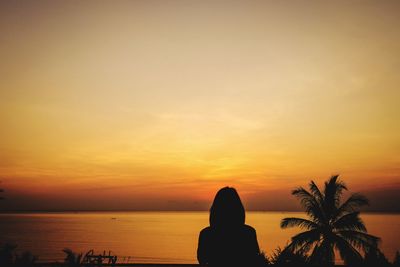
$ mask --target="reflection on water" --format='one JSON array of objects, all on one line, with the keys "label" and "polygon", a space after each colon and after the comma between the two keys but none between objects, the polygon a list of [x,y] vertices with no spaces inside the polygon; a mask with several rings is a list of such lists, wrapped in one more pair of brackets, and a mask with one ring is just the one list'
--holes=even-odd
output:
[{"label": "reflection on water", "polygon": [[[173,263],[195,263],[198,234],[201,229],[208,225],[208,212],[102,212],[92,213],[46,213],[24,214],[0,214],[0,243],[11,242],[18,244],[19,250],[28,250],[39,256],[41,261],[60,260],[64,259],[63,248],[70,248],[77,252],[85,252],[92,248],[99,252],[110,250],[121,259],[130,256],[130,261],[136,262]],[[289,241],[290,237],[299,231],[298,229],[281,230],[279,226],[280,220],[285,217],[292,216],[301,217],[302,213],[264,212],[248,212],[246,222],[256,228],[259,242],[261,249],[269,254],[278,246],[283,246]],[[395,251],[400,248],[400,214],[363,214],[362,216],[370,233],[382,237],[381,248],[391,261],[394,257]]]}]

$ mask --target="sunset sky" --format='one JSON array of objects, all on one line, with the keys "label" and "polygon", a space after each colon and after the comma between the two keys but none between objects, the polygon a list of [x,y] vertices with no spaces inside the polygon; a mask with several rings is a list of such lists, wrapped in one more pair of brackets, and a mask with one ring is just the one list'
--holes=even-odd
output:
[{"label": "sunset sky", "polygon": [[229,185],[237,188],[248,209],[267,210],[292,210],[298,207],[289,190],[297,186],[305,186],[312,178],[320,185],[333,174],[339,173],[351,190],[365,193],[372,201],[371,210],[400,210],[400,66],[400,1],[164,1],[0,1],[0,187],[5,189],[6,200],[0,202],[0,209],[36,209],[207,210],[219,187]]}]

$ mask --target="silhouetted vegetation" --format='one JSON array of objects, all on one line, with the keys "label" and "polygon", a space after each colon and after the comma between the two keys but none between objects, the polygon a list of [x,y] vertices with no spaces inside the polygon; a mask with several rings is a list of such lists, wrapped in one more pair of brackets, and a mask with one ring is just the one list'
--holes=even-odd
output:
[{"label": "silhouetted vegetation", "polygon": [[259,260],[260,262],[258,266],[270,266],[271,264],[271,262],[269,258],[264,251],[261,251],[259,255],[260,256]]},{"label": "silhouetted vegetation", "polygon": [[66,253],[66,257],[64,260],[65,265],[69,267],[78,267],[81,265],[82,261],[82,253],[78,254],[74,253],[71,249],[66,248],[62,250],[64,251],[62,252]]},{"label": "silhouetted vegetation", "polygon": [[286,248],[282,249],[279,247],[272,253],[270,261],[272,265],[280,267],[303,267],[307,266],[307,256],[303,254],[300,252],[293,252],[293,251]]},{"label": "silhouetted vegetation", "polygon": [[393,266],[398,267],[400,267],[400,252],[398,251],[397,251],[393,262]]},{"label": "silhouetted vegetation", "polygon": [[388,260],[382,252],[378,249],[372,249],[368,251],[367,251],[365,255],[364,262],[364,266],[369,267],[373,267],[377,266],[382,267],[387,267],[391,266],[391,265]]},{"label": "silhouetted vegetation", "polygon": [[284,218],[281,222],[281,228],[295,227],[296,226],[307,230],[292,237],[291,242],[286,249],[294,253],[307,254],[309,263],[313,265],[333,266],[335,261],[335,256],[334,251],[336,248],[346,265],[357,266],[363,263],[363,258],[360,252],[366,253],[372,251],[377,251],[379,238],[368,234],[365,226],[359,215],[360,213],[359,208],[368,204],[368,199],[359,194],[353,194],[345,201],[341,200],[343,191],[348,189],[344,183],[338,180],[338,176],[332,176],[326,183],[322,192],[312,180],[309,185],[309,191],[301,187],[292,191],[292,194],[300,199],[301,203],[310,219],[296,218]]},{"label": "silhouetted vegetation", "polygon": [[15,250],[17,247],[17,245],[7,243],[3,245],[3,246],[0,250],[0,266],[3,267],[7,267],[11,266],[16,267],[27,267],[36,266],[37,257],[32,255],[30,252],[24,252],[20,254],[16,254]]},{"label": "silhouetted vegetation", "polygon": [[26,251],[19,255],[20,254],[16,254],[15,259],[15,266],[20,267],[27,267],[36,266],[37,257],[31,254],[30,252]]},{"label": "silhouetted vegetation", "polygon": [[17,246],[13,244],[5,243],[3,246],[0,250],[0,266],[11,266],[14,262],[14,250],[15,250]]},{"label": "silhouetted vegetation", "polygon": [[[294,252],[286,247],[284,248],[277,247],[268,258],[264,251],[260,253],[260,260],[257,266],[262,267],[272,266],[281,267],[324,267],[327,265],[316,263],[311,263],[308,255],[300,252]],[[5,244],[0,249],[0,267],[39,267],[42,265],[36,262],[38,258],[34,256],[29,252],[24,252],[20,254],[15,252],[17,246],[12,244]],[[400,267],[400,252],[396,253],[393,263],[390,263],[381,251],[377,250],[371,250],[366,253],[362,263],[358,264],[351,264],[347,266],[356,267]],[[76,253],[67,248],[62,250],[66,255],[64,262],[50,264],[54,267],[76,267],[85,266],[98,267],[105,266],[103,261],[90,262],[86,260],[82,253]],[[104,263],[109,267],[110,263]]]},{"label": "silhouetted vegetation", "polygon": [[106,255],[106,251],[105,251],[101,254],[96,254],[95,255],[94,250],[89,250],[83,257],[83,253],[75,253],[70,249],[66,248],[62,250],[64,251],[62,252],[66,253],[66,258],[64,260],[65,265],[64,266],[72,267],[85,266],[103,266],[103,264],[107,264],[107,266],[114,266],[116,263],[118,258],[116,255],[112,255],[110,250]]}]

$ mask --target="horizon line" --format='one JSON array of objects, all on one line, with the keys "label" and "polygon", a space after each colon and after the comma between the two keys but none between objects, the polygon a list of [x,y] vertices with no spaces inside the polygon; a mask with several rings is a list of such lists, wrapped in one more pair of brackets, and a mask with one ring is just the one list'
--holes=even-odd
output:
[{"label": "horizon line", "polygon": [[[94,212],[105,212],[103,213],[112,212],[158,212],[162,213],[163,212],[200,212],[209,212],[209,210],[172,210],[174,209],[162,210],[152,209],[144,210],[134,209],[130,210],[126,210],[96,209],[85,210],[67,209],[39,209],[35,210],[0,210],[0,214],[21,213],[71,213]],[[288,213],[301,212],[306,213],[302,210],[266,210],[250,209],[246,212],[275,212]],[[370,213],[391,214],[400,214],[400,210],[393,210],[389,211],[381,210],[366,210],[361,213]]]}]

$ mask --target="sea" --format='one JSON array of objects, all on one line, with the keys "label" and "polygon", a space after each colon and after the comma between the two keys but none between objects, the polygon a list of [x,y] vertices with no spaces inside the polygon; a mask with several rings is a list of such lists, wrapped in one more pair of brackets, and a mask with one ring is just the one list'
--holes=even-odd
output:
[{"label": "sea", "polygon": [[[0,246],[9,243],[17,245],[16,252],[28,251],[37,256],[39,262],[48,262],[63,261],[66,255],[62,250],[68,248],[77,253],[85,254],[92,249],[95,254],[110,253],[118,256],[118,262],[123,263],[197,263],[196,254],[199,231],[208,225],[208,212],[64,212],[52,213],[46,213],[10,213],[0,214]],[[290,238],[302,230],[298,228],[288,229],[280,229],[280,221],[286,217],[305,217],[305,213],[291,212],[246,212],[246,223],[256,228],[259,246],[267,255],[271,255],[279,247],[283,247],[290,242]],[[391,262],[397,250],[400,250],[400,214],[365,213],[360,216],[367,226],[368,232],[381,238],[380,248]]]}]

